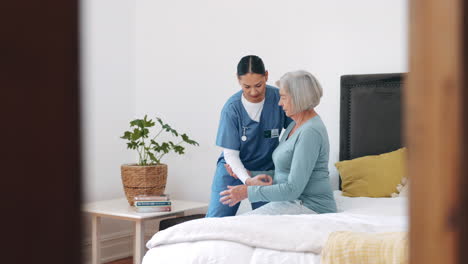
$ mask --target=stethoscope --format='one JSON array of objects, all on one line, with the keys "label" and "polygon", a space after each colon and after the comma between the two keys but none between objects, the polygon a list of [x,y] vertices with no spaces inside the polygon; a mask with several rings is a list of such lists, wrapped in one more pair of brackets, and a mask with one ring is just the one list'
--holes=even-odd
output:
[{"label": "stethoscope", "polygon": [[245,142],[247,140],[246,131],[246,130],[249,128],[244,126],[242,127],[243,131],[243,135],[241,136],[241,140]]}]

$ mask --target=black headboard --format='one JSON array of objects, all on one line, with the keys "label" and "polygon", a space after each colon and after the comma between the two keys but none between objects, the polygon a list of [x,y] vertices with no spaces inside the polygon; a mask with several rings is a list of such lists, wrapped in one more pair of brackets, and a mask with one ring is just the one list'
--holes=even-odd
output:
[{"label": "black headboard", "polygon": [[[401,110],[401,91],[404,74],[398,73],[386,74],[350,75],[345,75],[341,77],[340,132],[340,160],[347,160],[368,155],[374,155],[392,151],[402,147],[402,138],[401,133],[402,129]],[[341,188],[341,178],[340,180],[340,190]]]}]

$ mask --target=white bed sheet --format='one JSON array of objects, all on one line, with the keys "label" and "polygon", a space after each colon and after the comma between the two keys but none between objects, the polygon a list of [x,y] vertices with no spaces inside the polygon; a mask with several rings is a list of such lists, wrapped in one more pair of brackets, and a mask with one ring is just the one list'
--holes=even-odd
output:
[{"label": "white bed sheet", "polygon": [[311,253],[293,252],[289,252],[250,247],[236,242],[212,240],[205,241],[182,243],[161,246],[152,249],[148,251],[143,260],[143,264],[172,263],[190,263],[197,264],[216,263],[231,264],[254,263],[261,264],[290,263],[320,263],[320,255]]},{"label": "white bed sheet", "polygon": [[[280,263],[305,263],[320,264],[320,254],[316,254],[311,252],[298,252],[275,250],[258,247],[254,247],[236,242],[221,240],[206,240],[202,241],[177,243],[153,247],[144,255],[143,264],[176,263],[267,263],[271,264]],[[368,216],[372,216],[373,221],[379,221],[380,218],[384,222],[390,217],[398,219],[403,219],[402,222],[407,222],[407,199],[403,197],[391,198],[374,198],[360,197],[352,198],[342,196],[340,191],[335,191],[334,193],[339,213],[344,217],[354,216],[359,217],[359,215]],[[406,224],[399,224],[397,230],[407,230]],[[308,217],[304,215],[304,220]]]}]

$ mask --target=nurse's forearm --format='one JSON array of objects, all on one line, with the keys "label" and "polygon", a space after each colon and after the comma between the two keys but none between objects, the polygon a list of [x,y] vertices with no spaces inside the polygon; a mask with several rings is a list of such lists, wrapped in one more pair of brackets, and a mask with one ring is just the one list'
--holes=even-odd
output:
[{"label": "nurse's forearm", "polygon": [[239,179],[245,184],[246,180],[250,177],[241,160],[240,161],[239,152],[240,151],[228,149],[223,149],[224,158],[227,164],[231,167],[232,171],[236,174]]}]

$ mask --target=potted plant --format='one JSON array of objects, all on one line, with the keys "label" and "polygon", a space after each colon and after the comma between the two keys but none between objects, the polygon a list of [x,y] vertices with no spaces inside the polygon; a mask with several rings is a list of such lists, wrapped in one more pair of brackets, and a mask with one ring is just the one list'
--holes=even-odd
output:
[{"label": "potted plant", "polygon": [[[135,195],[162,195],[165,189],[167,178],[167,174],[168,168],[166,164],[161,163],[162,157],[172,151],[178,154],[184,154],[185,147],[181,144],[199,145],[197,142],[191,139],[185,134],[180,134],[170,126],[164,123],[160,118],[156,117],[157,121],[161,127],[155,136],[150,137],[151,132],[150,128],[154,127],[156,123],[145,115],[144,119],[136,119],[130,122],[130,131],[125,131],[121,138],[127,140],[127,148],[138,151],[138,164],[125,164],[121,166],[121,176],[126,197],[130,205],[133,205]],[[173,141],[161,142],[156,141],[156,138],[164,132],[169,133],[178,140],[176,144]]]}]

